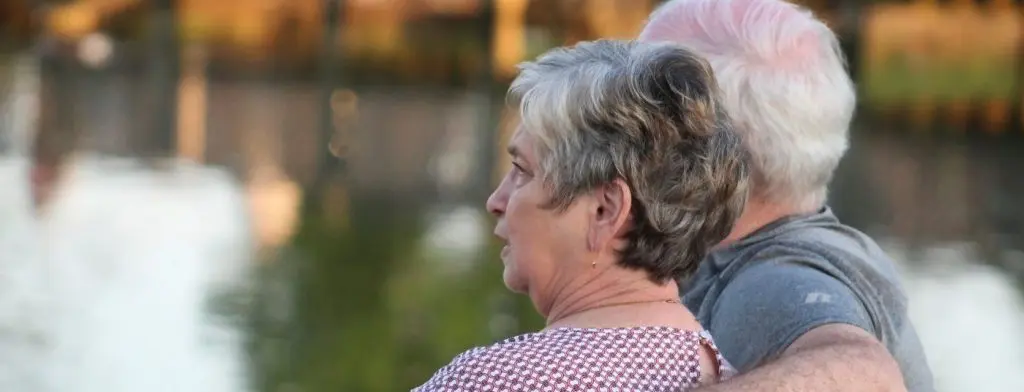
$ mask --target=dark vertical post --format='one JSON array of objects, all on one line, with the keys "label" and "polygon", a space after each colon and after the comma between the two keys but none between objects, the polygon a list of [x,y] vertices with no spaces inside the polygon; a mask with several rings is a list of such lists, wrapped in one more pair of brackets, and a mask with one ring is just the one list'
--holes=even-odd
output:
[{"label": "dark vertical post", "polygon": [[863,28],[862,24],[864,19],[864,7],[861,1],[842,0],[838,10],[840,21],[840,26],[837,32],[840,40],[840,45],[846,57],[848,64],[848,70],[855,82],[860,78],[861,45]]},{"label": "dark vertical post", "polygon": [[[50,36],[49,31],[41,28],[39,36],[34,42],[36,52],[39,57],[40,79],[39,114],[35,132],[30,149],[34,164],[37,166],[54,169],[60,166],[64,159],[77,145],[78,133],[75,128],[74,113],[74,94],[78,81],[76,67],[72,60],[62,56],[54,49],[56,39]],[[49,4],[43,0],[34,0],[33,5],[38,24],[42,26]]]},{"label": "dark vertical post", "polygon": [[154,5],[150,29],[150,72],[153,104],[151,122],[153,133],[149,136],[142,154],[154,156],[169,156],[175,154],[176,146],[177,95],[180,66],[178,35],[176,21],[176,9],[174,0],[152,0]]},{"label": "dark vertical post", "polygon": [[[1024,132],[1024,40],[1020,40],[1016,48],[1016,74],[1015,83],[1013,91],[1013,97],[1011,100],[1011,119],[1009,123],[1010,129],[1019,132]],[[1019,14],[1024,13],[1023,5],[1024,7],[1024,1],[1014,0],[1012,12],[1015,12]],[[1024,25],[1019,28],[1024,30]]]},{"label": "dark vertical post", "polygon": [[319,71],[320,93],[319,100],[320,106],[318,135],[316,149],[317,162],[315,179],[310,194],[314,203],[318,203],[322,193],[333,174],[334,168],[337,162],[330,152],[329,145],[333,132],[333,115],[331,101],[331,97],[338,84],[339,66],[339,46],[340,22],[344,8],[343,0],[323,0],[324,20],[323,36],[321,45]]},{"label": "dark vertical post", "polygon": [[330,166],[329,162],[333,160],[328,148],[328,144],[333,133],[333,114],[331,102],[331,96],[337,86],[339,69],[338,52],[342,7],[341,0],[325,0],[325,18],[320,70],[321,87],[320,136],[320,143],[318,147],[320,162],[319,169],[323,170]]},{"label": "dark vertical post", "polygon": [[496,92],[494,69],[494,45],[496,22],[496,9],[495,0],[481,0],[481,6],[479,24],[480,47],[482,52],[482,61],[476,84],[476,88],[482,96],[480,103],[480,117],[479,131],[483,135],[478,139],[480,144],[477,149],[478,170],[477,177],[479,181],[475,188],[484,194],[490,189],[497,158],[495,154],[499,131],[496,126],[496,120],[494,96]]}]

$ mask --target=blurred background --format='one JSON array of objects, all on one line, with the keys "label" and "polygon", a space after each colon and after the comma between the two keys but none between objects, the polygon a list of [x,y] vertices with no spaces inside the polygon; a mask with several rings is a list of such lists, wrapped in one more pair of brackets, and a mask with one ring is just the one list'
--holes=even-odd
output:
[{"label": "blurred background", "polygon": [[[632,38],[658,0],[0,0],[0,149],[5,157],[0,238],[30,238],[36,224],[49,229],[40,248],[95,271],[20,279],[24,294],[54,289],[48,301],[72,308],[91,306],[70,299],[120,286],[103,299],[115,313],[140,312],[136,318],[92,318],[95,327],[150,332],[147,339],[176,336],[202,322],[187,316],[140,323],[143,314],[163,315],[177,297],[208,296],[206,265],[226,265],[241,293],[210,312],[232,314],[235,348],[210,358],[184,353],[181,360],[231,372],[200,377],[208,390],[301,391],[397,391],[417,386],[462,350],[543,326],[527,300],[506,292],[483,201],[506,167],[502,144],[512,129],[502,96],[517,63],[553,47],[593,38]],[[802,0],[841,35],[861,97],[850,149],[831,190],[831,204],[842,219],[876,237],[899,263],[911,301],[911,310],[941,391],[1024,391],[1024,188],[1024,88],[1024,9],[1020,1],[914,0],[910,1]],[[3,269],[47,256],[0,248]],[[80,379],[93,381],[95,390],[118,390],[91,368],[78,368]],[[2,312],[0,335],[25,327],[26,320]],[[121,370],[124,380],[143,377],[149,356],[131,359],[138,371]],[[135,268],[114,268],[127,283],[104,283],[111,263]],[[238,378],[220,389],[210,388],[209,377]],[[38,352],[29,350],[10,360],[31,364]],[[66,346],[65,357],[86,357],[81,346]],[[91,337],[74,326],[60,333],[87,340]],[[11,381],[18,392],[33,390],[25,381]],[[71,316],[40,322],[78,324]]]}]

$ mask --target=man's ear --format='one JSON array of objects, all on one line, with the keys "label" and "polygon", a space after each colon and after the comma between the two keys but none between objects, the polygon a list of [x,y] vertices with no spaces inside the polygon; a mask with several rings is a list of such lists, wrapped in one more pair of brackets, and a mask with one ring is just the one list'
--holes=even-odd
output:
[{"label": "man's ear", "polygon": [[594,203],[592,207],[590,229],[588,236],[588,246],[591,251],[596,251],[608,246],[617,238],[624,234],[628,228],[632,205],[632,194],[628,185],[620,178],[612,182],[597,188],[593,191]]}]

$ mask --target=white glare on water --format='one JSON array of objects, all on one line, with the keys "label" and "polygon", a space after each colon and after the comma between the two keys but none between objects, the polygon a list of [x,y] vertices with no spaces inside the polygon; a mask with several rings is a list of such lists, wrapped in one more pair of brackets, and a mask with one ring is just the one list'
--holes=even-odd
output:
[{"label": "white glare on water", "polygon": [[233,392],[246,390],[241,328],[216,309],[218,301],[243,288],[251,246],[242,191],[227,175],[207,168],[181,163],[168,170],[147,169],[130,161],[80,157],[73,160],[60,189],[45,214],[37,219],[29,212],[24,163],[9,158],[0,169],[4,192],[0,198],[0,267],[3,291],[0,313],[0,390],[29,392],[72,391],[85,392],[188,391]]}]

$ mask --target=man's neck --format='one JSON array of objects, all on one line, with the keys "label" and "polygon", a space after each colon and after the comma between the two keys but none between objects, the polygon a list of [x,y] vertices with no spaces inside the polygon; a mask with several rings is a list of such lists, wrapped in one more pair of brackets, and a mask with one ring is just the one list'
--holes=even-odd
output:
[{"label": "man's neck", "polygon": [[772,223],[788,216],[807,214],[815,213],[820,207],[808,208],[763,201],[752,197],[745,206],[744,211],[736,222],[733,229],[727,238],[718,244],[716,247],[726,246],[744,238],[764,227]]}]

